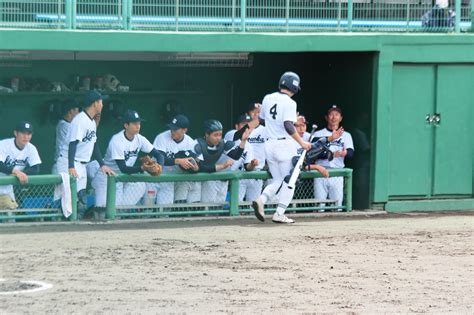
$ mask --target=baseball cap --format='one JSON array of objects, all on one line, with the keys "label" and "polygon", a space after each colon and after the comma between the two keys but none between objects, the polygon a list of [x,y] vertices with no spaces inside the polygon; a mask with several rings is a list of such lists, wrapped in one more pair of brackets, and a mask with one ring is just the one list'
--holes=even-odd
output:
[{"label": "baseball cap", "polygon": [[108,97],[107,95],[103,95],[97,90],[91,90],[87,92],[84,99],[84,104],[87,108],[89,106],[96,101],[108,99]]},{"label": "baseball cap", "polygon": [[244,114],[239,116],[236,123],[239,124],[239,123],[243,123],[252,121],[252,117],[250,115]]},{"label": "baseball cap", "polygon": [[122,120],[124,124],[125,123],[140,122],[145,120],[143,119],[142,119],[136,111],[132,110],[127,110],[123,116]]},{"label": "baseball cap", "polygon": [[187,117],[181,114],[179,115],[174,116],[170,123],[166,125],[172,130],[176,130],[182,128],[188,128],[189,126],[189,121]]},{"label": "baseball cap", "polygon": [[75,99],[67,99],[61,102],[61,111],[62,115],[64,115],[70,110],[74,108],[78,108],[80,107],[78,103]]},{"label": "baseball cap", "polygon": [[24,121],[22,121],[18,123],[15,128],[15,131],[22,132],[28,132],[33,133],[33,127],[30,122]]},{"label": "baseball cap", "polygon": [[336,105],[333,105],[328,109],[327,114],[328,114],[333,111],[337,111],[338,112],[342,115],[342,109]]}]

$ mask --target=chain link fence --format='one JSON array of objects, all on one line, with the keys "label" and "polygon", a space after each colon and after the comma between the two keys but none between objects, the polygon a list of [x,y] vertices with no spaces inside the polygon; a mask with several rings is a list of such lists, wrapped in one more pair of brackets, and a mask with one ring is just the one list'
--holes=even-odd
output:
[{"label": "chain link fence", "polygon": [[[121,175],[108,178],[107,199],[107,218],[148,217],[195,216],[236,215],[252,213],[251,202],[259,196],[269,177],[268,173],[264,172],[218,172],[220,173],[187,175],[183,174],[167,174],[156,177],[141,175]],[[292,201],[288,208],[289,212],[298,212],[303,211],[310,212],[317,211],[344,210],[351,211],[352,170],[348,169],[330,170],[331,176],[344,176],[344,198],[343,205],[337,206],[336,200],[315,198],[314,179],[322,176],[316,172],[303,172]],[[265,210],[270,212],[275,210],[278,201],[276,197],[267,203]]]},{"label": "chain link fence", "polygon": [[[55,188],[62,183],[61,177],[54,175],[39,175],[37,176],[29,176],[28,184],[24,185],[20,184],[16,178],[17,177],[9,176],[0,177],[0,222],[12,222],[24,220],[44,221],[47,220],[60,220],[64,217],[61,209],[60,194],[55,197]],[[72,186],[70,187],[75,187],[75,180]],[[72,200],[77,199],[71,196]]]}]

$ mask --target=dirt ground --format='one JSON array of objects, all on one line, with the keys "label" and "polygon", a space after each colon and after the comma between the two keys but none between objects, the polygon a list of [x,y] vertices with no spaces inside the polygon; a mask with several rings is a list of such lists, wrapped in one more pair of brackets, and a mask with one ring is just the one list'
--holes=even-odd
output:
[{"label": "dirt ground", "polygon": [[473,314],[474,295],[474,212],[464,214],[349,216],[298,218],[297,224],[286,226],[266,222],[262,224],[252,217],[233,219],[90,224],[70,224],[27,226],[0,225],[1,261],[0,277],[11,283],[20,280],[37,280],[52,284],[53,288],[40,292],[9,295],[0,295],[0,313],[180,313],[198,314],[215,313],[306,313],[442,313]]}]

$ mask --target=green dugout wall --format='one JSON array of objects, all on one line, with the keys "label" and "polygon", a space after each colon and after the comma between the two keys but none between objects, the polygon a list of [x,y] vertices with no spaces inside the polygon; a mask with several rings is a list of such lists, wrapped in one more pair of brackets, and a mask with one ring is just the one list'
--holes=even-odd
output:
[{"label": "green dugout wall", "polygon": [[[300,110],[310,121],[324,127],[324,110],[333,103],[344,108],[344,126],[356,139],[356,158],[348,164],[354,168],[354,208],[381,207],[391,211],[473,209],[473,157],[472,124],[474,101],[474,36],[470,34],[344,34],[189,34],[124,32],[12,30],[1,30],[0,35],[0,49],[4,55],[12,51],[43,52],[52,60],[30,60],[17,67],[2,61],[0,68],[0,85],[7,85],[11,76],[30,77],[44,77],[52,81],[69,81],[73,75],[100,75],[110,72],[131,88],[131,92],[112,94],[113,105],[107,106],[98,132],[103,152],[111,135],[121,129],[116,117],[122,108],[133,107],[148,117],[142,128],[143,134],[151,139],[164,128],[164,123],[173,110],[184,112],[192,118],[191,136],[200,136],[202,121],[207,118],[219,118],[230,130],[234,118],[251,101],[260,101],[265,94],[274,90],[279,76],[283,71],[290,69],[301,73],[303,92],[296,97]],[[24,92],[10,95],[0,94],[0,139],[10,136],[13,125],[20,119],[30,119],[38,127],[32,142],[38,146],[44,162],[43,173],[51,167],[55,118],[51,110],[54,99],[80,98],[80,93],[62,94]],[[250,67],[169,67],[154,61],[140,61],[132,55],[139,53],[159,53],[163,52],[250,52],[253,59]],[[57,57],[64,52],[86,52],[99,54],[97,60],[76,60]],[[357,146],[364,136],[371,146],[361,151]],[[425,121],[438,113],[440,118],[439,123]]]}]

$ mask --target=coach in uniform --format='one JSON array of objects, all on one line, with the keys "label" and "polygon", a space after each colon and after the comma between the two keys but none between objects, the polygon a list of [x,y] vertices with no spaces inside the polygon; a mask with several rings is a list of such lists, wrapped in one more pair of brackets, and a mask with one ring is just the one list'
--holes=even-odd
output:
[{"label": "coach in uniform", "polygon": [[[343,118],[341,108],[336,105],[334,105],[329,108],[325,117],[327,123],[327,127],[317,131],[314,135],[314,140],[323,137],[327,137],[338,130],[343,132],[339,137],[329,140],[329,148],[333,153],[334,158],[332,160],[326,159],[319,159],[315,163],[328,169],[335,168],[344,168],[344,158],[352,158],[354,151],[354,147],[352,138],[349,132],[344,131],[340,124]],[[337,200],[336,205],[341,207],[343,199],[343,195],[344,177],[330,177],[326,178],[314,178],[314,194],[316,199],[325,199],[327,198]],[[325,204],[321,204],[321,206],[325,206]],[[342,209],[338,209],[338,211],[342,211]]]},{"label": "coach in uniform", "polygon": [[[5,176],[12,175],[17,177],[21,184],[28,184],[28,175],[37,175],[39,172],[39,168],[41,161],[36,147],[30,143],[32,136],[33,128],[30,122],[23,121],[16,125],[14,132],[14,138],[5,139],[0,141],[0,176]],[[8,194],[13,201],[15,198],[12,185],[2,185],[0,188],[0,194]]]},{"label": "coach in uniform", "polygon": [[[154,148],[164,155],[164,162],[163,173],[172,173],[195,172],[199,170],[198,166],[193,157],[195,157],[194,150],[195,143],[193,139],[186,134],[189,127],[189,121],[187,117],[183,115],[176,115],[167,126],[170,129],[157,135],[153,143]],[[154,185],[158,188],[156,204],[171,204],[175,202],[183,203],[184,202],[192,203],[199,202],[201,198],[201,182],[162,182]]]},{"label": "coach in uniform", "polygon": [[[124,129],[112,136],[108,146],[104,160],[104,165],[111,169],[115,173],[135,174],[144,172],[141,166],[134,166],[140,152],[148,153],[157,160],[160,165],[163,165],[163,157],[146,138],[139,134],[142,120],[138,113],[133,110],[127,110],[123,117],[123,125]],[[116,206],[129,205],[136,205],[145,194],[146,184],[138,182],[133,182],[129,183],[116,183]],[[96,196],[95,205],[101,219],[105,213],[107,190],[107,175],[103,172],[98,172],[92,181],[92,185],[95,190]]]}]

